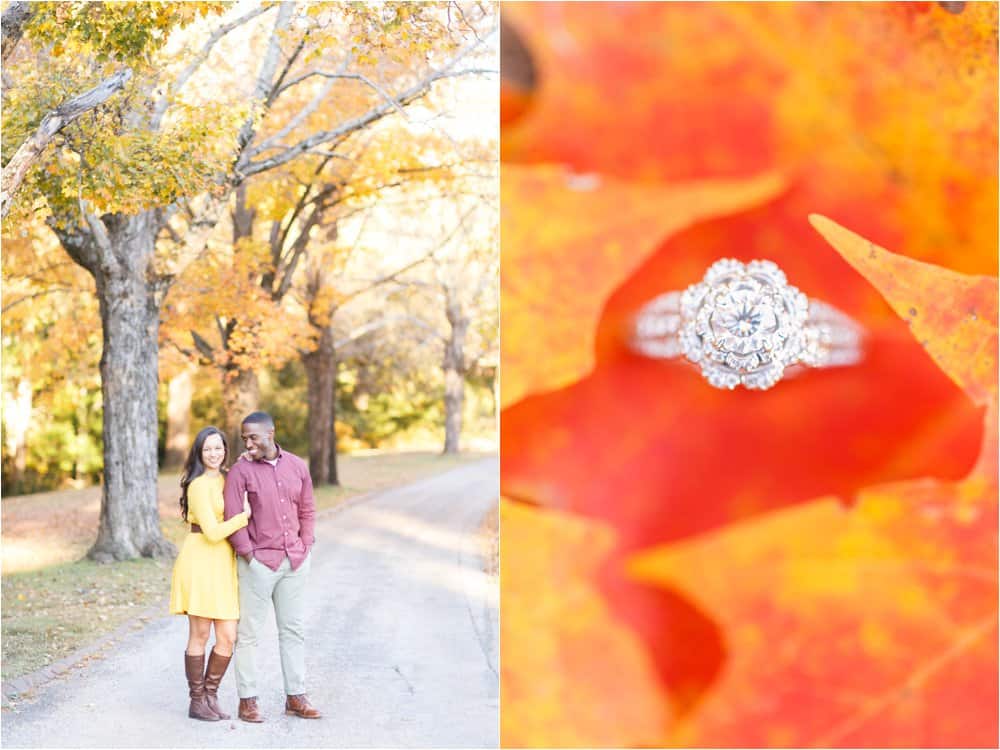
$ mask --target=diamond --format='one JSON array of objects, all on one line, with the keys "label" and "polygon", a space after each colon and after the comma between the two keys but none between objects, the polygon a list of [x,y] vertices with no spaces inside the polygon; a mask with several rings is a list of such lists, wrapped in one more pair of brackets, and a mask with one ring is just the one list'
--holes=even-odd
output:
[{"label": "diamond", "polygon": [[786,277],[784,273],[774,262],[767,260],[755,260],[747,263],[747,272],[752,276],[766,279],[767,283],[778,286],[783,285],[787,283]]},{"label": "diamond", "polygon": [[681,355],[699,366],[705,379],[714,387],[732,389],[741,384],[750,389],[765,390],[780,382],[788,366],[800,364],[821,367],[833,364],[851,364],[860,360],[862,331],[856,322],[831,306],[808,298],[802,291],[788,284],[784,273],[773,261],[753,260],[745,264],[731,258],[724,258],[712,264],[700,281],[683,290],[663,294],[648,303],[636,321],[634,347],[651,356],[671,358]]},{"label": "diamond", "polygon": [[780,364],[776,364],[743,376],[742,381],[746,388],[758,390],[764,390],[768,389],[778,382],[783,376],[784,367]]},{"label": "diamond", "polygon": [[698,283],[687,288],[681,295],[680,300],[680,304],[683,314],[689,317],[693,317],[696,313],[707,290],[707,286],[702,283]]},{"label": "diamond", "polygon": [[802,348],[799,335],[808,315],[808,298],[803,308],[801,299],[805,297],[799,290],[788,285],[784,273],[773,261],[757,260],[744,264],[734,259],[721,259],[710,266],[702,281],[687,288],[681,295],[681,315],[684,332],[683,352],[689,361],[701,364],[706,378],[718,387],[732,388],[741,382],[749,388],[768,388],[779,380],[785,366],[796,361]]},{"label": "diamond", "polygon": [[708,268],[704,277],[704,283],[709,285],[714,286],[728,277],[744,272],[745,268],[742,263],[734,259],[721,259]]}]

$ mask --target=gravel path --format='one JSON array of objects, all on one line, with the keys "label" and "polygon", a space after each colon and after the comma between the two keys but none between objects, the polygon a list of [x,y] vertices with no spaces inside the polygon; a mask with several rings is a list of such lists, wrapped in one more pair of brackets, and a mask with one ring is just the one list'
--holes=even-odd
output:
[{"label": "gravel path", "polygon": [[[284,715],[276,633],[272,617],[258,654],[260,675],[271,675],[271,685],[259,698],[267,722],[256,726],[235,720],[210,723],[188,720],[182,655],[187,633],[186,618],[166,615],[140,631],[125,636],[108,656],[40,689],[37,701],[3,713],[2,742],[4,747],[492,747],[498,746],[498,580],[483,573],[478,526],[498,498],[499,461],[489,458],[398,489],[387,491],[318,518],[311,579],[312,596],[307,633],[310,699],[325,715],[322,720],[308,721]],[[220,688],[220,703],[234,714],[237,701],[234,676],[229,672]]]}]

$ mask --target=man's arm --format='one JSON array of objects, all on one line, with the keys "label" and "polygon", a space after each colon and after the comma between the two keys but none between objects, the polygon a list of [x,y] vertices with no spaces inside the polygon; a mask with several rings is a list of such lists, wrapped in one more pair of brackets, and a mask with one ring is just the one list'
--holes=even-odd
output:
[{"label": "man's arm", "polygon": [[[224,491],[224,517],[227,521],[243,511],[244,506],[245,478],[238,468],[238,462],[226,476]],[[252,546],[247,527],[243,527],[228,536],[228,541],[234,549],[236,554],[248,560],[252,554]]]},{"label": "man's arm", "polygon": [[302,471],[303,475],[300,501],[298,505],[299,535],[308,550],[313,546],[315,540],[314,536],[315,516],[315,505],[312,480],[307,467],[303,464]]}]

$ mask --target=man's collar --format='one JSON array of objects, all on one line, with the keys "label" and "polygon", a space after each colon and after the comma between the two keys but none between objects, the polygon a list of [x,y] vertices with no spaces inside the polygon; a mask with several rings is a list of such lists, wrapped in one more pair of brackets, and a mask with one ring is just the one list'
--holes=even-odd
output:
[{"label": "man's collar", "polygon": [[261,458],[261,461],[268,462],[277,461],[281,459],[283,452],[281,446],[275,442],[276,454],[273,458]]}]

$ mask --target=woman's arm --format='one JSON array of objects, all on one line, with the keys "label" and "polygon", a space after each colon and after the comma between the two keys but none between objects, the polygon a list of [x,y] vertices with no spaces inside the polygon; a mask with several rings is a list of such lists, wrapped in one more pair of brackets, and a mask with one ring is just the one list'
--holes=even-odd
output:
[{"label": "woman's arm", "polygon": [[199,525],[206,538],[213,542],[219,542],[234,532],[246,526],[248,522],[247,514],[240,512],[222,523],[217,520],[213,507],[213,491],[211,483],[196,480],[188,488],[189,512],[189,520]]}]

